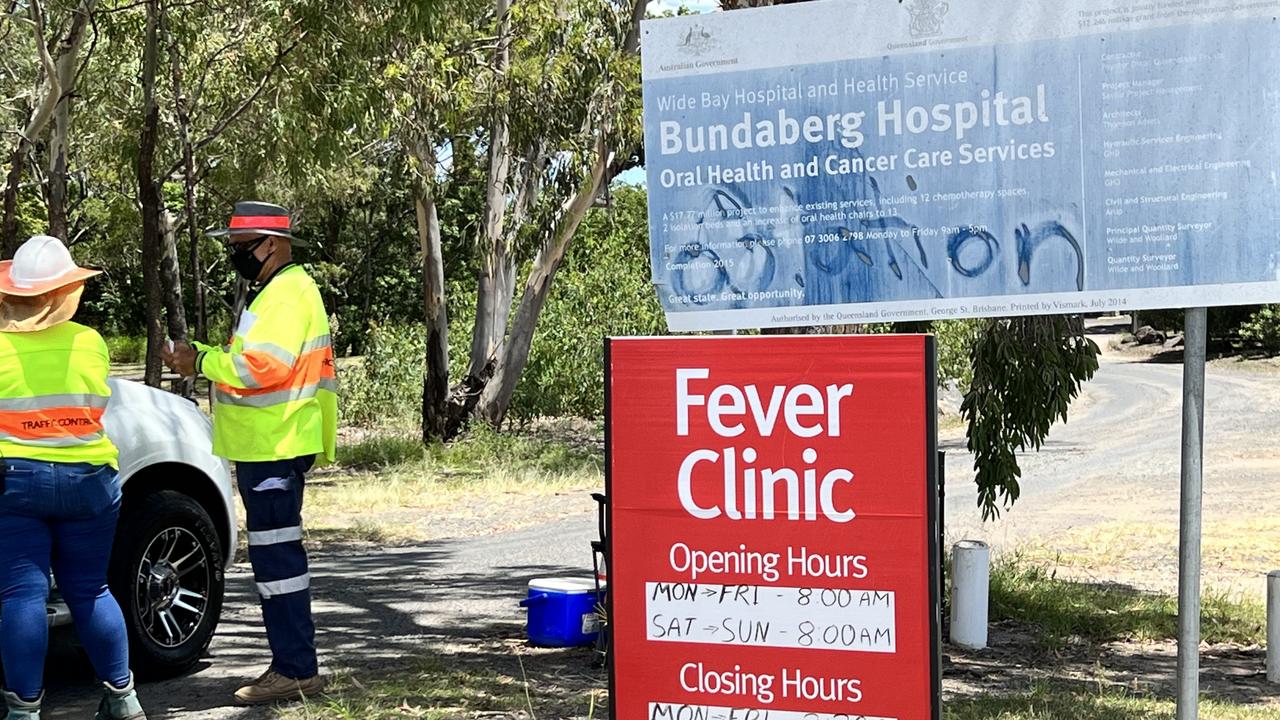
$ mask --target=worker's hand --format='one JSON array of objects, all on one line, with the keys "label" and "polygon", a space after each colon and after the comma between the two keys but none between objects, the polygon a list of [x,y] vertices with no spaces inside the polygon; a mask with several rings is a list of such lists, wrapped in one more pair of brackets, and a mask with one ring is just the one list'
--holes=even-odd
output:
[{"label": "worker's hand", "polygon": [[174,341],[172,349],[165,347],[161,350],[162,359],[167,366],[182,377],[193,377],[196,373],[195,367],[196,351],[185,342]]}]

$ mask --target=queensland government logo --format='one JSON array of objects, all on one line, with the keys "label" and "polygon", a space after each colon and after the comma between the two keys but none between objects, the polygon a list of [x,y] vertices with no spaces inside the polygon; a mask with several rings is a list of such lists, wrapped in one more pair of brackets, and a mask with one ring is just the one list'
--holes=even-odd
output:
[{"label": "queensland government logo", "polygon": [[943,20],[949,11],[949,4],[941,0],[911,0],[906,7],[911,16],[910,33],[913,38],[926,38],[940,35],[943,31]]},{"label": "queensland government logo", "polygon": [[677,49],[684,54],[695,56],[701,56],[717,48],[718,43],[711,33],[700,24],[692,26],[681,39]]}]

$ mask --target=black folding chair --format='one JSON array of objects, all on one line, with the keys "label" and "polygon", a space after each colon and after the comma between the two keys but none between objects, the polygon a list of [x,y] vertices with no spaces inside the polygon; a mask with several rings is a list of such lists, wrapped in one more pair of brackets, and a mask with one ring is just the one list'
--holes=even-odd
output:
[{"label": "black folding chair", "polygon": [[598,600],[596,610],[600,629],[596,643],[597,662],[602,666],[607,663],[607,657],[609,624],[606,597],[608,591],[607,576],[609,564],[607,514],[608,505],[607,496],[602,493],[592,493],[592,498],[596,501],[598,510],[598,539],[591,542],[596,593]]}]

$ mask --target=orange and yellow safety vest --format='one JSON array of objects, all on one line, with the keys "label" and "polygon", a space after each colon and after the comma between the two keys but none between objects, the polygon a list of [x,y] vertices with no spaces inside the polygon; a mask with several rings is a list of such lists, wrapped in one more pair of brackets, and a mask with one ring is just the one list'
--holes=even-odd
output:
[{"label": "orange and yellow safety vest", "polygon": [[0,332],[0,456],[49,462],[80,463],[118,467],[118,451],[106,435],[103,418],[111,392],[108,385],[109,357],[105,342],[96,331],[73,322],[64,322],[46,329],[32,332]]},{"label": "orange and yellow safety vest", "polygon": [[214,454],[235,461],[272,461],[312,455],[331,461],[335,458],[337,421],[337,382],[328,319],[317,285],[301,266],[293,265],[283,269],[270,279],[239,319],[234,336],[226,347],[218,348],[197,343],[199,371],[213,382]]}]

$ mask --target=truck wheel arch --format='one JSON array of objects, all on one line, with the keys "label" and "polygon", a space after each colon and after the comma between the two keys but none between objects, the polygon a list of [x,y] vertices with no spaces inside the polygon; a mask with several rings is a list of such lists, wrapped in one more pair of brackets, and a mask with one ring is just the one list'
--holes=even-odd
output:
[{"label": "truck wheel arch", "polygon": [[217,531],[225,560],[228,564],[234,556],[236,548],[232,546],[233,530],[230,526],[230,519],[233,515],[232,508],[228,507],[229,500],[220,491],[215,481],[203,471],[195,466],[174,462],[164,462],[146,466],[125,479],[123,486],[123,503],[128,504],[134,499],[164,490],[168,490],[187,495],[205,508]]}]

